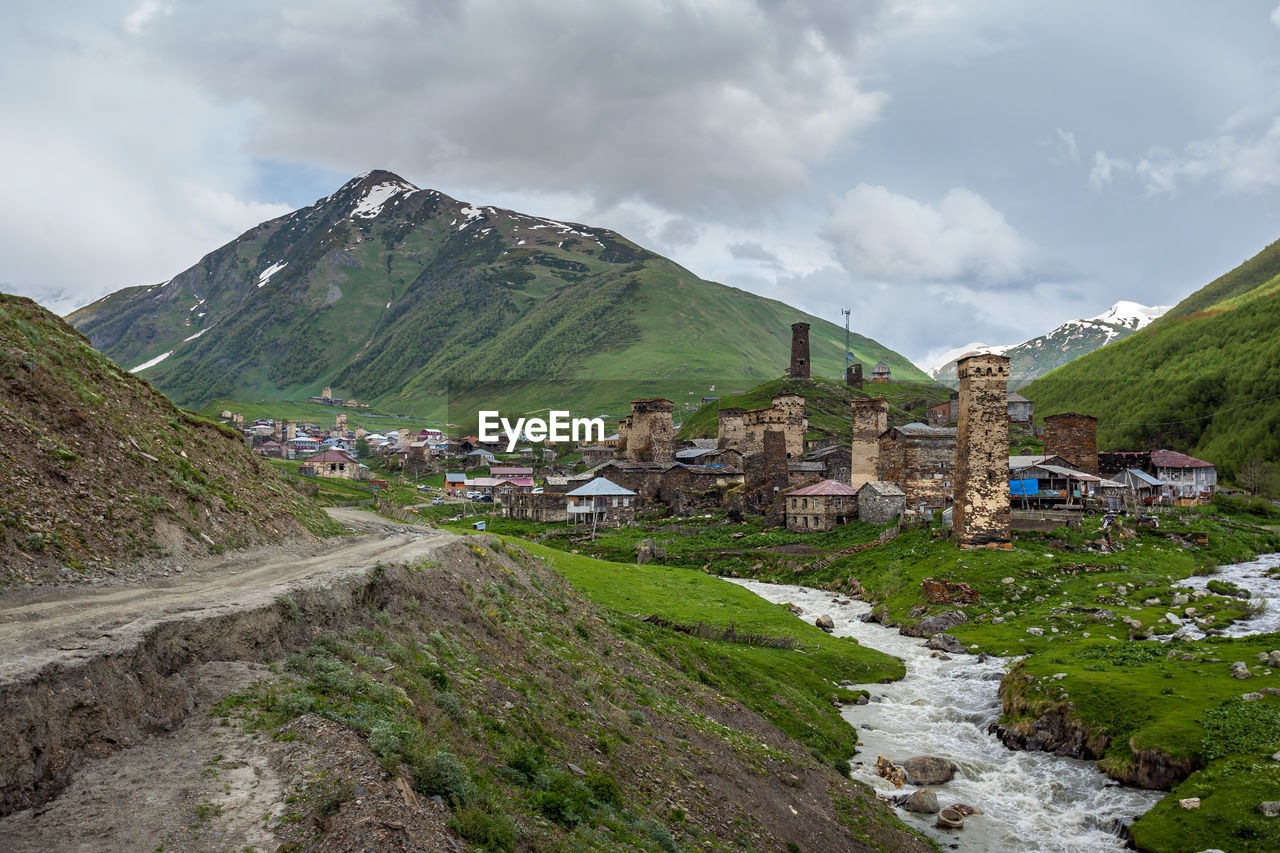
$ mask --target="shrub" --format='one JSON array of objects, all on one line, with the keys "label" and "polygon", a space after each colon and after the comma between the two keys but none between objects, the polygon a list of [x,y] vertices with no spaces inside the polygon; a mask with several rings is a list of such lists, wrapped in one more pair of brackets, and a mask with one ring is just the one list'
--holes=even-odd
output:
[{"label": "shrub", "polygon": [[458,805],[465,804],[473,792],[470,777],[466,769],[453,754],[443,750],[439,750],[422,757],[413,766],[414,789],[427,796],[439,795]]},{"label": "shrub", "polygon": [[486,810],[475,806],[468,806],[458,810],[447,824],[465,840],[488,853],[509,853],[513,848],[518,836],[518,829],[514,822],[505,816],[493,814]]}]

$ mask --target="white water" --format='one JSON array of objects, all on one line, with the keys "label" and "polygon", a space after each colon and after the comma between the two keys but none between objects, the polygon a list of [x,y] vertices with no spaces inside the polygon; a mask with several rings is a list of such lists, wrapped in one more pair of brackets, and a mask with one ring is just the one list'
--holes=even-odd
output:
[{"label": "white water", "polygon": [[901,658],[906,666],[906,678],[891,684],[862,685],[872,693],[870,705],[845,707],[842,715],[857,728],[862,744],[854,762],[854,778],[874,787],[881,795],[898,795],[916,790],[909,784],[898,790],[875,774],[876,757],[883,754],[898,764],[911,756],[936,755],[952,760],[958,767],[954,780],[934,789],[941,807],[963,802],[984,812],[967,818],[962,830],[934,829],[935,816],[898,811],[900,818],[938,840],[943,848],[980,853],[1087,853],[1124,849],[1115,832],[1153,806],[1165,793],[1118,787],[1088,762],[1043,753],[1011,751],[986,730],[1001,715],[997,691],[1007,660],[993,657],[980,664],[974,655],[955,655],[951,661],[934,658],[921,639],[899,635],[896,630],[857,619],[871,608],[865,602],[835,603],[846,598],[803,587],[734,580],[772,603],[789,602],[799,607],[807,623],[824,614],[832,616],[835,636],[853,636],[862,644]]},{"label": "white water", "polygon": [[[1254,561],[1222,566],[1213,575],[1189,577],[1182,585],[1205,591],[1210,580],[1229,581],[1251,593],[1251,603],[1257,603],[1261,608],[1259,614],[1251,618],[1238,621],[1217,633],[1229,637],[1239,637],[1280,631],[1280,577],[1272,577],[1267,572],[1280,566],[1280,553],[1262,554]],[[1205,635],[1188,620],[1186,633],[1197,639]]]}]

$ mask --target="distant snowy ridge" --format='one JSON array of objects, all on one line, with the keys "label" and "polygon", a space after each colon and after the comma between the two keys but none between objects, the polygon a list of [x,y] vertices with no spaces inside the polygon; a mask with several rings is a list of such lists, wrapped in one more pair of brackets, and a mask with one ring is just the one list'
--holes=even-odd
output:
[{"label": "distant snowy ridge", "polygon": [[1119,301],[1101,315],[1086,319],[1104,323],[1123,326],[1135,330],[1143,328],[1168,311],[1173,306],[1146,306],[1130,301]]},{"label": "distant snowy ridge", "polygon": [[929,360],[928,364],[918,364],[919,367],[932,377],[936,378],[943,370],[952,365],[963,355],[973,352],[1004,354],[1017,345],[990,345],[978,342],[974,342],[964,346],[952,349],[940,355]]}]

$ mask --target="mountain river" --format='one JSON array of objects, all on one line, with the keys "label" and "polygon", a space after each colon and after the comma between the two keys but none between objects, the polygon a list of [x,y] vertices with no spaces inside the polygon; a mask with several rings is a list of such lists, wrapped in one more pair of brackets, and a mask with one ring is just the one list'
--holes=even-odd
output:
[{"label": "mountain river", "polygon": [[1159,800],[1164,792],[1123,788],[1110,781],[1089,762],[1040,753],[1009,750],[986,728],[1000,717],[1000,704],[997,692],[1007,661],[993,656],[980,663],[975,655],[957,655],[948,660],[933,657],[920,638],[907,637],[878,624],[860,622],[858,617],[870,610],[869,604],[820,590],[745,580],[734,581],[771,602],[793,604],[802,609],[801,618],[810,623],[823,613],[832,617],[836,636],[852,636],[862,644],[903,659],[907,676],[896,683],[864,685],[872,694],[866,706],[846,706],[842,715],[857,728],[862,745],[854,762],[854,778],[874,787],[881,795],[899,795],[916,790],[911,784],[899,789],[875,774],[876,757],[882,754],[898,764],[912,756],[937,755],[957,764],[955,779],[934,789],[941,807],[963,802],[983,812],[966,818],[963,830],[934,829],[935,816],[897,810],[900,818],[937,840],[942,848],[981,853],[1093,853],[1124,848],[1119,831]]}]

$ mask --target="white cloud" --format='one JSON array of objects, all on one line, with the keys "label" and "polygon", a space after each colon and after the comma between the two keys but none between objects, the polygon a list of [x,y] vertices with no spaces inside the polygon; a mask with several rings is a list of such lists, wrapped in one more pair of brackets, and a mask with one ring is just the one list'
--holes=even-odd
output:
[{"label": "white cloud", "polygon": [[1132,167],[1128,162],[1120,158],[1110,158],[1104,150],[1097,150],[1094,155],[1094,162],[1090,172],[1088,180],[1090,186],[1095,192],[1099,192],[1114,180],[1115,173],[1119,171],[1129,171]]},{"label": "white cloud", "polygon": [[892,282],[949,282],[972,280],[994,283],[1011,283],[1027,276],[1033,249],[1008,223],[1003,215],[978,194],[964,188],[952,188],[938,205],[929,205],[879,186],[860,184],[837,201],[823,228],[823,236],[832,244],[841,263],[847,270],[863,278]]},{"label": "white cloud", "polygon": [[1065,149],[1066,159],[1073,163],[1078,163],[1080,158],[1075,133],[1058,128],[1055,133]]},{"label": "white cloud", "polygon": [[172,13],[173,9],[171,4],[157,0],[145,0],[132,11],[124,20],[124,28],[131,36],[140,36],[144,31],[149,23],[159,15],[168,15]]},{"label": "white cloud", "polygon": [[1280,28],[1280,6],[1279,6],[1271,12],[1270,19],[1271,23],[1278,28]]},{"label": "white cloud", "polygon": [[1180,154],[1161,148],[1152,149],[1138,161],[1135,170],[1150,193],[1173,194],[1181,181],[1215,180],[1221,193],[1232,195],[1258,194],[1280,187],[1280,119],[1273,119],[1266,131],[1243,140],[1232,134],[1190,142]]}]

